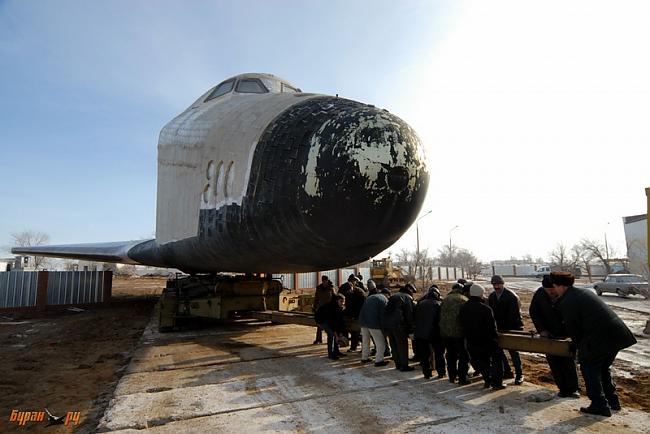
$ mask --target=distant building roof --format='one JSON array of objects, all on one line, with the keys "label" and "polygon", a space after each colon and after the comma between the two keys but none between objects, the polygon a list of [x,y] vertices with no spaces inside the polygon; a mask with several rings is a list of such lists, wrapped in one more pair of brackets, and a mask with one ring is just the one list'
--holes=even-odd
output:
[{"label": "distant building roof", "polygon": [[640,215],[639,215],[623,217],[624,223],[624,224],[628,224],[633,223],[647,219],[647,214],[642,214]]}]

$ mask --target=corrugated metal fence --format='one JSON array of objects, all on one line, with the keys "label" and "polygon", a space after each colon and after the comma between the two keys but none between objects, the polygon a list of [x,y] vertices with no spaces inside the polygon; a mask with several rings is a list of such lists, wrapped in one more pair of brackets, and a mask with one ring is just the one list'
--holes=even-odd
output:
[{"label": "corrugated metal fence", "polygon": [[11,272],[0,272],[0,308],[27,307],[36,306],[36,302],[38,279],[38,272],[9,271]]},{"label": "corrugated metal fence", "polygon": [[[331,281],[338,286],[346,282],[350,274],[361,274],[365,283],[371,276],[371,270],[367,267],[360,267],[358,268],[348,268],[336,269],[319,272],[295,273],[273,274],[273,278],[280,279],[284,288],[292,290],[313,289],[320,283],[321,276],[328,276]],[[461,277],[465,277],[464,269],[460,268],[435,266],[433,267],[423,267],[424,278],[436,280],[456,280]],[[421,280],[422,276],[418,268],[417,278]]]},{"label": "corrugated metal fence", "polygon": [[0,308],[11,309],[28,308],[44,309],[48,306],[57,305],[67,305],[101,303],[110,301],[112,277],[111,271],[57,271],[53,272],[43,271],[38,272],[30,271],[11,271],[7,272],[0,272]]},{"label": "corrugated metal fence", "polygon": [[104,271],[58,271],[49,273],[48,286],[48,304],[52,305],[71,304],[98,303],[103,302],[103,297]]}]

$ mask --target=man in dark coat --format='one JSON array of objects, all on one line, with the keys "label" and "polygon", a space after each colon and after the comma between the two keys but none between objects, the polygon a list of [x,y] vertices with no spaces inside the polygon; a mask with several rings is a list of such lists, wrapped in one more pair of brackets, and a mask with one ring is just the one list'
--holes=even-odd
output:
[{"label": "man in dark coat", "polygon": [[346,283],[342,284],[339,289],[338,293],[344,296],[345,298],[351,292],[353,287],[359,282],[359,280],[354,274],[350,274],[348,278]]},{"label": "man in dark coat", "polygon": [[383,327],[386,331],[388,336],[392,354],[396,365],[396,369],[403,371],[411,371],[415,369],[408,364],[408,337],[413,331],[414,325],[413,312],[414,306],[412,294],[416,292],[415,287],[411,284],[407,284],[402,287],[398,293],[392,295],[389,299],[385,310]]},{"label": "man in dark coat", "polygon": [[469,300],[461,306],[459,314],[460,320],[473,366],[480,372],[484,381],[484,388],[491,387],[496,390],[500,390],[506,387],[502,382],[503,376],[502,353],[498,345],[497,327],[492,310],[485,302],[484,298],[485,290],[480,284],[472,284],[469,291]]},{"label": "man in dark coat", "polygon": [[[520,302],[519,298],[512,290],[505,288],[503,278],[497,274],[491,277],[491,283],[494,289],[488,299],[488,303],[492,310],[496,321],[498,331],[517,330],[523,330],[523,323],[520,311]],[[515,370],[515,384],[520,386],[523,382],[523,376],[521,359],[518,351],[512,350],[508,350]],[[505,354],[501,349],[504,373],[504,379],[513,378],[513,374]]]},{"label": "man in dark coat", "polygon": [[340,357],[345,355],[340,352],[339,347],[339,342],[346,329],[343,315],[343,311],[345,304],[345,298],[339,294],[334,294],[330,302],[320,307],[315,314],[315,321],[327,334],[328,357],[333,360],[338,360]]},{"label": "man in dark coat", "polygon": [[[366,294],[360,287],[353,285],[351,290],[346,297],[346,307],[344,311],[344,316],[354,320],[358,320],[359,314],[366,299]],[[350,347],[347,352],[356,351],[358,346],[361,341],[361,336],[359,331],[350,331]]]},{"label": "man in dark coat", "polygon": [[[555,303],[557,296],[549,275],[544,275],[542,282],[542,286],[535,293],[532,298],[529,309],[529,313],[537,331],[542,337],[553,338],[565,338],[568,336],[559,311],[556,307]],[[558,396],[563,398],[567,397],[576,398],[580,396],[578,392],[578,379],[574,357],[565,357],[547,354],[545,355],[555,382],[559,390]]]},{"label": "man in dark coat", "polygon": [[361,273],[358,273],[356,277],[357,277],[358,281],[356,285],[358,287],[364,292],[366,296],[368,295],[368,291],[363,282],[363,277]]},{"label": "man in dark coat", "polygon": [[[314,313],[322,306],[330,302],[332,297],[335,293],[333,282],[324,274],[321,279],[323,281],[316,287],[315,294],[312,309]],[[322,343],[322,329],[317,326],[316,337],[313,344],[318,344]]]},{"label": "man in dark coat", "polygon": [[577,348],[579,361],[587,395],[591,401],[590,406],[580,408],[581,412],[611,417],[611,410],[620,410],[621,406],[611,377],[610,368],[619,351],[635,344],[636,340],[631,331],[609,306],[590,290],[574,287],[574,276],[567,272],[554,272],[549,276],[558,296],[557,306],[562,316],[568,334]]},{"label": "man in dark coat", "polygon": [[[349,302],[348,297],[352,292],[358,281],[359,281],[355,274],[351,273],[346,282],[342,284],[339,288],[338,293],[345,297],[346,307]],[[347,331],[343,334],[347,338],[349,335]],[[352,339],[358,339],[359,337],[358,335],[356,338],[352,335]],[[347,312],[344,316],[348,316]]]},{"label": "man in dark coat", "polygon": [[415,329],[414,334],[417,352],[424,377],[427,379],[431,378],[432,370],[431,357],[433,352],[435,363],[435,368],[439,378],[443,378],[446,372],[444,354],[444,347],[440,335],[440,330],[439,325],[441,298],[439,290],[436,285],[432,285],[425,296],[419,300],[414,310]]}]

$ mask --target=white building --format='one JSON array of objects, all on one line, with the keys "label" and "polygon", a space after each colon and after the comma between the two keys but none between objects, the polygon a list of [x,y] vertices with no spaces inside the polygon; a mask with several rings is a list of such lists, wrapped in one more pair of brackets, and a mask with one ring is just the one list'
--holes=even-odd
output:
[{"label": "white building", "polygon": [[648,256],[647,233],[647,213],[640,215],[623,217],[624,227],[627,249],[627,255],[629,259],[629,268],[632,273],[645,275],[648,278]]}]

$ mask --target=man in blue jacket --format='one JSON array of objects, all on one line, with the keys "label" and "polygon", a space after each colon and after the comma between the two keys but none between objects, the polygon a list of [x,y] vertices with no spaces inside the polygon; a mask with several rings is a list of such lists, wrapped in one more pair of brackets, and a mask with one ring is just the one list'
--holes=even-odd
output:
[{"label": "man in blue jacket", "polygon": [[385,336],[382,331],[382,321],[387,303],[390,296],[390,291],[386,288],[382,288],[379,293],[370,295],[365,301],[361,309],[359,316],[359,324],[361,331],[362,347],[361,362],[365,363],[370,361],[369,357],[370,351],[370,342],[371,338],[375,343],[376,349],[375,362],[375,366],[384,366],[389,363],[383,359],[387,345]]},{"label": "man in blue jacket", "polygon": [[563,319],[568,334],[577,348],[580,366],[585,384],[586,392],[591,401],[590,406],[580,408],[580,412],[609,417],[612,410],[621,410],[620,402],[616,392],[616,387],[611,378],[610,368],[619,351],[635,344],[636,340],[631,331],[612,309],[590,290],[574,287],[574,276],[567,272],[552,272],[550,278],[558,297],[557,305]]}]

